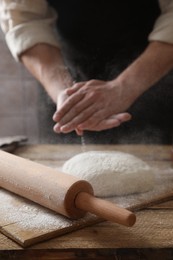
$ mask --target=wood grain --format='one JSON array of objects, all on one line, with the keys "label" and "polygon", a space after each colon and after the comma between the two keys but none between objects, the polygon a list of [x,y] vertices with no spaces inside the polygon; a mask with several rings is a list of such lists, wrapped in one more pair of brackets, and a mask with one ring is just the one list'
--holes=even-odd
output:
[{"label": "wood grain", "polygon": [[155,210],[157,211],[149,210],[144,210],[137,213],[137,220],[136,225],[131,228],[127,228],[110,222],[105,222],[79,230],[69,234],[50,240],[39,245],[32,246],[31,248],[43,248],[44,246],[47,248],[82,248],[121,248],[173,248],[173,209],[168,210]]},{"label": "wood grain", "polygon": [[[32,145],[22,146],[17,149],[15,153],[17,155],[33,160],[40,161],[38,160],[44,161],[46,158],[46,160],[55,161],[62,161],[66,160],[74,155],[82,152],[81,145],[71,145],[65,144],[51,145],[43,144],[41,145]],[[172,158],[173,148],[169,145],[133,145],[129,144],[131,145],[86,145],[86,151],[98,150],[113,151],[120,151],[130,153],[135,155],[145,160],[163,161],[164,160],[168,161],[172,160]]]}]

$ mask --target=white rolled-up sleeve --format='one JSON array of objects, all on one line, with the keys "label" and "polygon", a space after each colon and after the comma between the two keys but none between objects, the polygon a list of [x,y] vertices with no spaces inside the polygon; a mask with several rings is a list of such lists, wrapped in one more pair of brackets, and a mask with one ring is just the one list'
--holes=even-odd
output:
[{"label": "white rolled-up sleeve", "polygon": [[161,0],[159,1],[161,12],[161,13],[157,20],[156,21],[154,27],[152,31],[149,35],[148,39],[150,40],[148,41],[159,41],[167,43],[173,44],[173,0]]},{"label": "white rolled-up sleeve", "polygon": [[59,46],[57,37],[55,27],[57,16],[56,12],[51,8],[49,6],[46,0],[0,0],[0,22],[1,28],[5,35],[6,42],[13,56],[18,61],[20,54],[37,44],[44,43],[52,45],[57,47]]}]

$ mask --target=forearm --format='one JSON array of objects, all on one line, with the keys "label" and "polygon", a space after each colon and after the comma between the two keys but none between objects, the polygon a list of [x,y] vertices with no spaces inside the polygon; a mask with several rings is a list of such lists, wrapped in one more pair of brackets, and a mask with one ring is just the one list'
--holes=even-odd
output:
[{"label": "forearm", "polygon": [[50,45],[46,44],[38,44],[24,52],[20,57],[21,60],[25,66],[29,71],[43,86],[47,92],[54,102],[56,102],[58,93],[64,89],[72,85],[72,79],[65,65],[61,54],[59,49]]},{"label": "forearm", "polygon": [[148,46],[144,52],[125,70],[114,80],[119,83],[120,86],[126,87],[133,100],[133,101],[137,98],[154,84],[158,81],[170,71],[173,67],[173,45],[165,43],[157,42],[151,42]]}]

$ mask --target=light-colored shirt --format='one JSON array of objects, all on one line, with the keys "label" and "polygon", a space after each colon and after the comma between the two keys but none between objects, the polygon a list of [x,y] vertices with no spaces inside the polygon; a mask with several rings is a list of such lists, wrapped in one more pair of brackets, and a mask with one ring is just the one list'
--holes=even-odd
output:
[{"label": "light-colored shirt", "polygon": [[[14,58],[18,60],[21,53],[39,43],[44,43],[59,47],[58,38],[56,34],[55,25],[58,15],[56,11],[50,7],[46,0],[0,0],[0,24],[3,31],[5,35],[6,42]],[[153,29],[149,35],[148,38],[149,41],[159,41],[168,43],[173,44],[173,0],[158,0],[160,6],[161,12],[160,16],[156,20]]]}]

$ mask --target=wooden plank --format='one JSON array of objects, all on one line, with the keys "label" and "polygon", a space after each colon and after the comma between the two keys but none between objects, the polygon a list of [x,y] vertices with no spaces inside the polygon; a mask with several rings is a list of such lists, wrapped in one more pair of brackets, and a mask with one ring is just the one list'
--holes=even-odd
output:
[{"label": "wooden plank", "polygon": [[173,211],[173,200],[169,200],[171,201],[167,201],[162,203],[156,204],[157,205],[147,207],[147,209],[159,210],[160,209],[172,209]]},{"label": "wooden plank", "polygon": [[79,249],[86,248],[90,249],[95,248],[102,248],[106,249],[117,248],[173,248],[173,210],[161,210],[157,211],[151,210],[144,210],[137,213],[137,222],[133,227],[129,228],[122,226],[109,222],[103,222],[99,224],[82,229],[48,241],[43,243],[32,246],[31,248],[35,249],[48,248],[56,249],[69,248],[77,248]]},{"label": "wooden plank", "polygon": [[[42,145],[29,145],[17,148],[15,152],[15,154],[20,156],[34,160],[66,160],[74,155],[82,152],[81,145],[63,145],[59,144],[55,145],[50,145],[44,144]],[[125,152],[133,154],[145,160],[158,160],[156,161],[163,160],[172,160],[172,155],[173,151],[171,146],[169,145],[86,145],[86,151],[97,150],[113,150]]]},{"label": "wooden plank", "polygon": [[[58,250],[65,249],[78,249],[80,252],[80,249],[87,249],[85,250],[97,249],[138,248],[173,248],[173,210],[166,210],[162,209],[157,211],[153,210],[144,210],[137,213],[137,220],[136,225],[131,228],[124,227],[107,221],[75,231],[41,243],[31,246],[30,245],[30,249],[60,249]],[[19,249],[23,249],[12,241],[0,234],[0,249],[2,250]]]},{"label": "wooden plank", "polygon": [[22,247],[18,244],[12,240],[10,239],[6,236],[0,233],[0,251],[5,250],[15,250],[22,249]]}]

